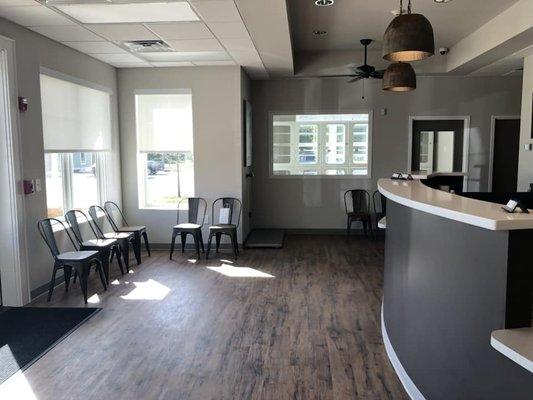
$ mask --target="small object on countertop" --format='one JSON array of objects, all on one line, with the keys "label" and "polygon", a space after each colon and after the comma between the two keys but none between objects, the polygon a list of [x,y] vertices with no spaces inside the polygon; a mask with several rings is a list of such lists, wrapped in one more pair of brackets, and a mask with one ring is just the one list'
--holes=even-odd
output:
[{"label": "small object on countertop", "polygon": [[400,173],[393,173],[391,177],[391,179],[396,180],[413,180],[413,177],[410,175],[412,174]]},{"label": "small object on countertop", "polygon": [[516,209],[516,208],[520,208],[522,212],[528,214],[529,212],[527,208],[523,205],[521,201],[513,199],[510,199],[506,205],[502,207],[503,210],[509,213],[514,213]]}]

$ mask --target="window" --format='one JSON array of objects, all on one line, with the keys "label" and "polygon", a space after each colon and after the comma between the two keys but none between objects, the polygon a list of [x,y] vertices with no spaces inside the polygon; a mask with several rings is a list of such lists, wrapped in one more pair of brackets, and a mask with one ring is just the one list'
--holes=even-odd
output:
[{"label": "window", "polygon": [[371,150],[370,113],[353,114],[274,114],[272,121],[272,174],[276,176],[306,175],[323,176],[355,176],[370,177]]},{"label": "window", "polygon": [[181,198],[194,196],[193,122],[192,107],[192,96],[189,90],[183,90],[176,93],[167,94],[147,93],[136,94],[136,108],[138,159],[139,207],[160,209],[175,208]]},{"label": "window", "polygon": [[101,204],[104,200],[105,158],[111,147],[110,95],[106,92],[47,75],[40,74],[45,158],[47,212],[49,217],[58,217],[71,209],[86,209],[93,204]]}]

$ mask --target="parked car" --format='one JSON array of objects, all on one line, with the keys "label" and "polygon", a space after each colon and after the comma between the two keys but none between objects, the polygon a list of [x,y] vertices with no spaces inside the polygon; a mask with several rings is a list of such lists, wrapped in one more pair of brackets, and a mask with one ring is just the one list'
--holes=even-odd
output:
[{"label": "parked car", "polygon": [[155,175],[159,171],[164,171],[165,167],[163,162],[162,161],[148,160],[147,163],[147,169],[149,174],[151,175]]}]

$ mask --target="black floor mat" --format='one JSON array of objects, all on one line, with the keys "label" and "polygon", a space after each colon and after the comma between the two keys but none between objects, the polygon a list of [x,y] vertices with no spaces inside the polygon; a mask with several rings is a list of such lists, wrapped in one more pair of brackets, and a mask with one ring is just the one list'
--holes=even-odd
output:
[{"label": "black floor mat", "polygon": [[100,308],[62,308],[6,307],[0,314],[0,384],[18,371],[27,368],[92,316],[98,312]]}]

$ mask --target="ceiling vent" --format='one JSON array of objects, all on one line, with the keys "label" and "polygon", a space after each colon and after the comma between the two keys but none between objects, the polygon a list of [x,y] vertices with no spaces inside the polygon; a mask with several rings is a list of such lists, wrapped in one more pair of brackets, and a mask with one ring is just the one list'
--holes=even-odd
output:
[{"label": "ceiling vent", "polygon": [[127,48],[133,52],[138,53],[163,52],[172,52],[173,50],[168,44],[161,40],[137,40],[135,41],[128,41],[123,43]]}]

